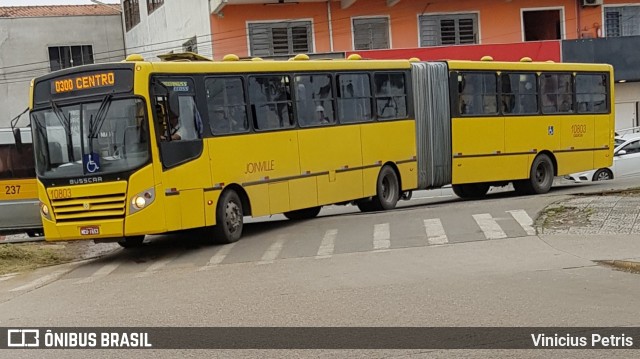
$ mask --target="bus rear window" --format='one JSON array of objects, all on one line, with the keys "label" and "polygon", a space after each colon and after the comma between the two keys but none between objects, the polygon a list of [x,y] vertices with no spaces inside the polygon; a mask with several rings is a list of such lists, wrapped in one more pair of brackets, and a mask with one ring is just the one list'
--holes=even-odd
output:
[{"label": "bus rear window", "polygon": [[24,143],[20,152],[14,144],[8,144],[0,145],[0,178],[4,179],[11,178],[35,178],[35,170],[33,148],[32,143]]}]

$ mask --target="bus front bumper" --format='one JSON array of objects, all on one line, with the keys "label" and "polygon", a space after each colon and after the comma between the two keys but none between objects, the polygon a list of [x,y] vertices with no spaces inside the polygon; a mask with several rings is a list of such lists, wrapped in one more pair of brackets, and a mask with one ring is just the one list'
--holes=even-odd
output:
[{"label": "bus front bumper", "polygon": [[45,240],[50,241],[89,240],[118,240],[124,237],[124,219],[102,220],[98,220],[91,222],[70,222],[56,223],[47,219],[43,219],[43,223],[45,235]]}]

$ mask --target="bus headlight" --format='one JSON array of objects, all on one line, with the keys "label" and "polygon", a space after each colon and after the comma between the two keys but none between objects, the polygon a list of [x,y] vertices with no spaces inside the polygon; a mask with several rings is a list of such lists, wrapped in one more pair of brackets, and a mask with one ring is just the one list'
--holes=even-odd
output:
[{"label": "bus headlight", "polygon": [[155,191],[152,187],[151,189],[146,190],[135,195],[131,198],[130,207],[130,214],[134,213],[146,207],[154,201],[155,197]]},{"label": "bus headlight", "polygon": [[42,215],[46,218],[50,220],[51,219],[50,214],[50,213],[49,209],[47,205],[41,202],[40,203],[40,207]]},{"label": "bus headlight", "polygon": [[145,198],[140,196],[135,196],[132,202],[132,205],[136,207],[138,209],[143,209],[146,204],[146,200]]}]

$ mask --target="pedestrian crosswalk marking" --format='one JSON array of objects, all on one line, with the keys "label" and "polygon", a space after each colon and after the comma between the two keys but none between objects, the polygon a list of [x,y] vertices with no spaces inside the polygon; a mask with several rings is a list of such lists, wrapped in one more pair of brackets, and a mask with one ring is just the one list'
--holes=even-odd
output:
[{"label": "pedestrian crosswalk marking", "polygon": [[507,238],[507,236],[500,226],[490,214],[486,213],[482,214],[474,214],[473,217],[476,222],[480,228],[483,232],[486,239],[496,239]]},{"label": "pedestrian crosswalk marking", "polygon": [[335,240],[337,236],[338,230],[336,229],[332,229],[326,231],[323,238],[319,248],[317,252],[316,258],[326,258],[332,256],[334,251],[335,244]]},{"label": "pedestrian crosswalk marking", "polygon": [[[428,218],[422,220],[421,235],[423,239],[426,233],[427,245],[440,245],[450,243],[444,226],[440,218]],[[501,219],[492,217],[488,212],[480,214],[473,214],[472,217],[487,239],[496,239],[509,238],[498,222]],[[373,224],[373,232],[368,232],[373,238],[373,251],[385,251],[391,248],[391,227],[394,222]],[[336,240],[348,241],[352,238],[338,238],[339,229],[329,229],[324,231],[321,242],[314,258],[328,258],[334,255]],[[282,234],[277,236],[275,240],[255,263],[262,264],[272,263],[278,259],[287,244],[290,234]],[[536,235],[532,219],[524,209],[504,211],[511,216],[503,218],[510,221],[512,217],[528,235]],[[8,290],[12,292],[23,291],[37,288],[62,276],[71,269],[62,269],[41,277],[21,286]],[[237,243],[220,246],[204,266],[197,268],[198,271],[214,268],[224,262]],[[113,273],[119,267],[120,263],[106,263],[89,276],[79,280],[74,284],[84,284],[94,282]],[[157,260],[142,272],[137,273],[136,277],[147,277],[153,275],[178,257],[180,253]],[[14,278],[15,274],[0,276],[0,282]],[[415,229],[415,225],[419,222],[410,225]]]},{"label": "pedestrian crosswalk marking", "polygon": [[528,235],[536,235],[536,231],[533,227],[533,221],[529,215],[523,210],[512,210],[507,212],[511,214],[514,219],[518,222]]},{"label": "pedestrian crosswalk marking", "polygon": [[389,223],[384,223],[380,224],[376,224],[374,227],[374,238],[373,240],[374,250],[385,250],[390,248],[390,234]]},{"label": "pedestrian crosswalk marking", "polygon": [[121,263],[109,263],[100,268],[90,276],[75,282],[75,284],[82,284],[89,283],[106,276],[113,272],[116,268],[117,269],[120,264]]},{"label": "pedestrian crosswalk marking", "polygon": [[287,238],[285,235],[280,235],[274,243],[266,250],[258,264],[266,264],[273,263],[280,254],[283,248],[285,242]]},{"label": "pedestrian crosswalk marking", "polygon": [[210,259],[207,265],[203,266],[198,269],[200,271],[210,269],[223,262],[224,260],[233,248],[238,242],[236,242],[220,246],[220,248]]},{"label": "pedestrian crosswalk marking", "polygon": [[164,267],[169,263],[173,261],[179,254],[174,255],[167,258],[163,259],[157,261],[151,265],[143,272],[137,274],[136,277],[139,278],[151,276]]},{"label": "pedestrian crosswalk marking", "polygon": [[59,278],[70,270],[70,268],[60,269],[49,274],[36,279],[28,283],[18,287],[8,290],[11,292],[24,291],[34,289],[46,284],[49,282]]},{"label": "pedestrian crosswalk marking", "polygon": [[441,222],[439,218],[433,219],[425,219],[423,221],[427,237],[427,240],[430,245],[439,245],[448,243],[448,239]]}]

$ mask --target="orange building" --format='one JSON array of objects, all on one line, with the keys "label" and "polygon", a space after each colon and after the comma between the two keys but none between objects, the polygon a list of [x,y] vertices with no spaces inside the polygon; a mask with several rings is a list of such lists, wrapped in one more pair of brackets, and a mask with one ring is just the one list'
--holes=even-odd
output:
[{"label": "orange building", "polygon": [[332,1],[314,0],[269,0],[265,1],[249,0],[212,0],[211,26],[214,55],[220,57],[228,53],[234,53],[240,56],[264,56],[302,52],[311,53],[344,52],[374,49],[394,49],[464,45],[512,44],[533,41],[593,38],[603,36],[603,7],[619,4],[629,5],[629,0],[607,0],[602,7],[603,0],[433,0],[429,1],[407,0],[336,0]]},{"label": "orange building", "polygon": [[357,53],[367,58],[405,58],[416,57],[422,60],[447,59],[477,60],[488,54],[496,60],[516,61],[525,56],[537,61],[605,62],[615,65],[617,128],[640,126],[640,57],[635,53],[640,45],[640,1],[622,0],[352,0],[210,0],[211,20],[211,34],[214,58],[219,59],[229,52],[244,57],[288,57],[296,53],[315,54],[320,57],[341,56]]}]

